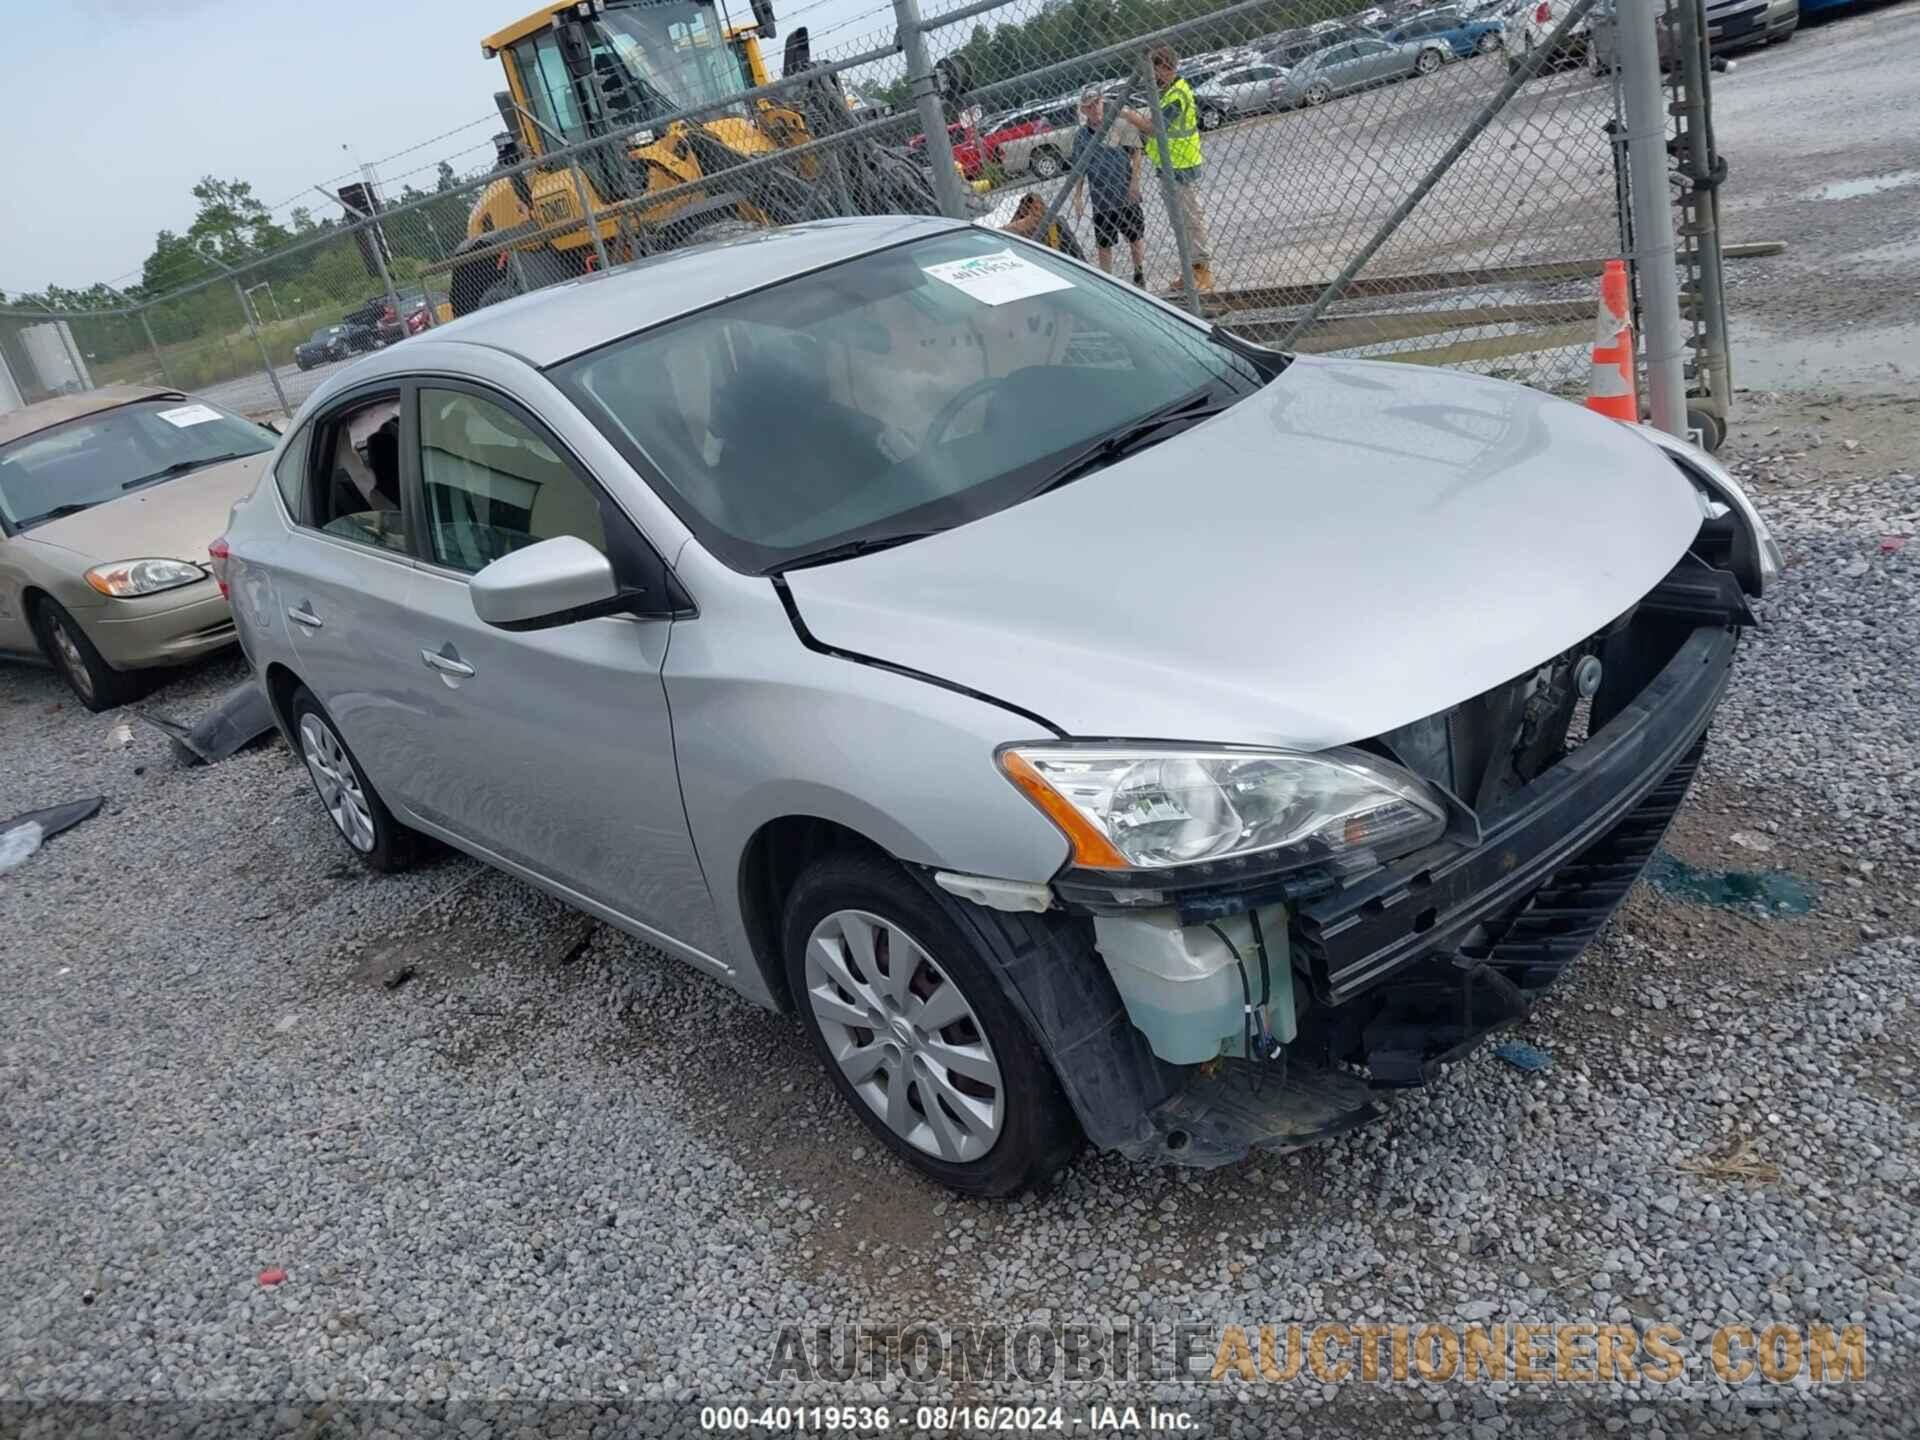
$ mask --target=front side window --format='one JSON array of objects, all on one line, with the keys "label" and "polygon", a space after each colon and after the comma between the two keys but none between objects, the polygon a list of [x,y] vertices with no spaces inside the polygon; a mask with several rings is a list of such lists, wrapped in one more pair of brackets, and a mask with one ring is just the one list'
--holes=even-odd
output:
[{"label": "front side window", "polygon": [[356,403],[319,424],[322,439],[321,462],[314,472],[312,523],[325,534],[405,555],[410,548],[402,513],[399,445],[400,401],[396,394]]},{"label": "front side window", "polygon": [[206,466],[271,450],[279,439],[271,431],[200,401],[160,399],[115,407],[23,437],[0,447],[0,514],[11,528],[24,529],[116,499],[134,491],[167,482]]},{"label": "front side window", "polygon": [[526,545],[563,536],[575,536],[606,552],[605,535],[595,493],[543,439],[500,405],[470,393],[424,388],[419,392],[421,471],[430,552],[437,563],[469,574]]},{"label": "front side window", "polygon": [[738,569],[764,573],[850,543],[946,528],[1021,502],[1072,452],[1149,412],[1197,394],[1229,403],[1265,383],[1250,361],[1212,342],[1204,332],[1132,292],[994,232],[970,228],[885,250],[782,283],[621,340],[556,366],[550,373],[609,439],[665,478],[665,498],[711,550]]}]

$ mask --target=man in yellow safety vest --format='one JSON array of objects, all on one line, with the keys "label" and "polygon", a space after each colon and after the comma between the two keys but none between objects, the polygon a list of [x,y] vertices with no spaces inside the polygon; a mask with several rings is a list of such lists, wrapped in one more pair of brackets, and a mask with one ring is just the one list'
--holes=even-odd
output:
[{"label": "man in yellow safety vest", "polygon": [[1190,83],[1178,74],[1178,59],[1171,47],[1161,44],[1150,51],[1150,62],[1159,92],[1158,104],[1165,123],[1168,155],[1162,156],[1151,113],[1135,110],[1123,111],[1120,118],[1141,132],[1148,158],[1164,170],[1170,167],[1179,220],[1186,232],[1195,288],[1202,290],[1213,289],[1208,233],[1200,196],[1204,165],[1197,104]]}]

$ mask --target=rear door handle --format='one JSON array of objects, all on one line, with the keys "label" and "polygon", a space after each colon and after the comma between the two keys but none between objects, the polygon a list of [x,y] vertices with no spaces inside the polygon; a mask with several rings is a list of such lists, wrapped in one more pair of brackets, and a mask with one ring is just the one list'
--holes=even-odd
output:
[{"label": "rear door handle", "polygon": [[310,609],[306,601],[299,606],[290,607],[287,612],[288,618],[306,627],[313,629],[322,628],[324,621]]},{"label": "rear door handle", "polygon": [[422,661],[426,666],[443,674],[461,678],[471,678],[475,673],[474,668],[453,657],[423,649],[420,653]]}]

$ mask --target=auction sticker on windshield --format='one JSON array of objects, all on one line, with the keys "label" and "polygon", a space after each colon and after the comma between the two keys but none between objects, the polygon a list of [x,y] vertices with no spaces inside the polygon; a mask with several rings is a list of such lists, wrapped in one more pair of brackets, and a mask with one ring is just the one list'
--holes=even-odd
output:
[{"label": "auction sticker on windshield", "polygon": [[1010,248],[998,252],[923,267],[925,273],[935,279],[959,289],[984,304],[995,306],[1058,290],[1073,288],[1072,282],[1015,254]]},{"label": "auction sticker on windshield", "polygon": [[184,428],[194,425],[218,420],[220,416],[219,412],[203,404],[190,404],[158,412],[159,418],[179,428]]}]

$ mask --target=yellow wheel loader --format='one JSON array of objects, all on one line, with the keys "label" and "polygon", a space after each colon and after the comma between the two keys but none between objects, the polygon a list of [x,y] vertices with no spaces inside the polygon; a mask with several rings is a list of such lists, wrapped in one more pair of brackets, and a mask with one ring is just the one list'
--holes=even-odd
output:
[{"label": "yellow wheel loader", "polygon": [[[508,130],[497,141],[501,175],[488,184],[471,209],[465,237],[453,256],[449,293],[456,315],[612,263],[738,229],[841,214],[937,213],[928,174],[901,150],[860,133],[836,76],[810,74],[806,29],[789,37],[777,98],[729,99],[768,80],[758,41],[774,37],[773,0],[752,0],[754,25],[727,28],[715,0],[568,0],[550,5],[483,40],[483,53],[503,66],[507,88],[495,96]],[[767,164],[748,164],[834,134],[840,142]]]}]

